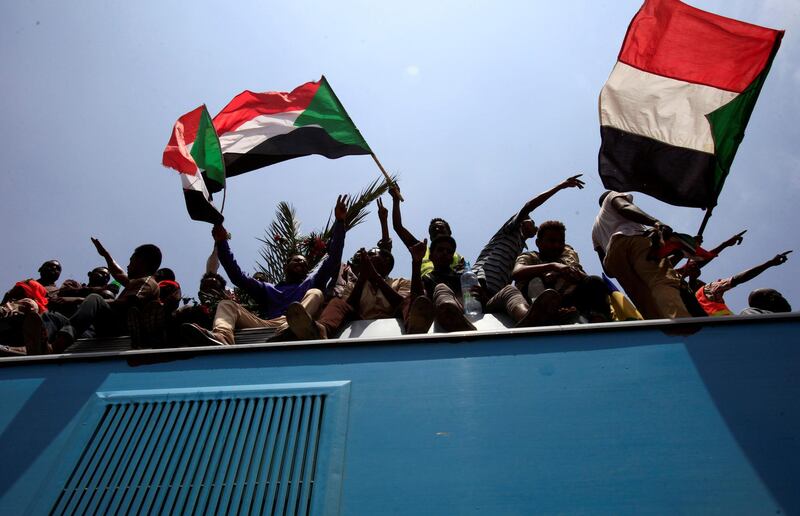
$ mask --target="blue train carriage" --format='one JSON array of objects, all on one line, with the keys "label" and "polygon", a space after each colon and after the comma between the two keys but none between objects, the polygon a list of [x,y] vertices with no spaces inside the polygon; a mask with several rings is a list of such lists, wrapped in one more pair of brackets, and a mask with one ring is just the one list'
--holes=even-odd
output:
[{"label": "blue train carriage", "polygon": [[339,340],[269,343],[261,330],[241,331],[235,347],[125,351],[120,340],[84,345],[66,355],[0,359],[1,426],[0,514],[495,514],[800,514],[800,403],[800,315],[783,315],[678,321],[646,321],[514,330],[485,315],[478,332],[400,337],[395,320],[355,323]]}]

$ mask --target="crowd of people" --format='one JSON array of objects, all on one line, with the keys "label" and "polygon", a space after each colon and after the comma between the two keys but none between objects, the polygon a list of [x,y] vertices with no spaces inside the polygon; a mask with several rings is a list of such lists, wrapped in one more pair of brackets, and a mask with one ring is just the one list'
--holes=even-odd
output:
[{"label": "crowd of people", "polygon": [[[610,322],[616,320],[719,316],[733,314],[724,301],[725,292],[786,261],[791,250],[731,277],[706,283],[700,279],[701,269],[728,247],[742,243],[744,231],[708,251],[702,247],[702,238],[678,233],[634,204],[632,194],[607,191],[599,198],[600,208],[590,235],[604,272],[603,277],[587,274],[574,248],[567,243],[565,224],[556,219],[535,224],[530,214],[561,190],[585,187],[579,173],[531,199],[496,231],[471,266],[457,251],[457,242],[447,221],[438,217],[430,221],[427,238],[420,240],[403,225],[400,192],[396,185],[390,188],[392,228],[401,241],[411,263],[411,279],[390,277],[396,261],[389,229],[389,210],[377,199],[381,236],[375,247],[359,249],[345,264],[341,264],[346,234],[347,196],[339,196],[334,207],[334,222],[325,257],[312,271],[305,255],[291,256],[285,264],[283,280],[275,284],[243,271],[234,257],[227,230],[220,224],[212,227],[213,249],[194,304],[181,306],[182,290],[171,269],[163,268],[160,248],[150,243],[135,248],[124,271],[97,238],[90,239],[106,264],[89,270],[86,284],[70,278],[57,287],[62,268],[58,260],[47,261],[38,269],[39,277],[18,282],[4,295],[0,309],[0,341],[3,353],[36,355],[66,352],[78,338],[130,335],[134,347],[173,347],[203,345],[235,345],[235,330],[247,328],[274,328],[276,340],[335,338],[348,321],[399,318],[406,334],[427,333],[435,322],[445,332],[475,330],[475,317],[465,313],[465,298],[478,301],[483,312],[506,315],[518,327]],[[753,289],[743,314],[790,312],[790,304],[775,289]],[[251,301],[246,306],[218,272],[220,265],[233,285]],[[610,278],[615,278],[630,299],[620,303]],[[466,273],[475,273],[477,283],[462,291]],[[535,250],[525,250],[527,241],[534,238]]]}]

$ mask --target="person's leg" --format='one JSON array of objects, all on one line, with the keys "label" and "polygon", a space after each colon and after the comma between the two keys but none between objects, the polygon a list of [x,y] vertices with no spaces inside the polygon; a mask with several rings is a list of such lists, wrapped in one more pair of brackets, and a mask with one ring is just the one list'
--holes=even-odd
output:
[{"label": "person's leg", "polygon": [[312,288],[306,292],[300,302],[300,303],[312,318],[318,315],[324,301],[324,294],[320,289]]},{"label": "person's leg", "polygon": [[88,329],[91,325],[96,324],[104,328],[113,323],[115,316],[110,306],[107,301],[97,294],[90,294],[79,306],[73,316],[69,318],[68,323],[59,329],[53,339],[53,352],[57,353],[61,353]]},{"label": "person's leg", "polygon": [[507,313],[512,319],[517,327],[526,327],[550,325],[558,323],[558,313],[561,302],[561,295],[553,289],[545,289],[537,292],[531,303],[527,302],[519,289],[512,285],[507,285],[487,302],[487,311],[491,313]]},{"label": "person's leg", "polygon": [[352,314],[352,307],[344,300],[340,298],[335,298],[331,300],[322,312],[315,323],[314,318],[319,311],[324,299],[322,291],[318,289],[310,289],[304,296],[301,301],[290,304],[287,310],[285,327],[280,327],[277,332],[282,333],[288,328],[296,339],[305,340],[326,339],[330,335],[334,334]]},{"label": "person's leg", "polygon": [[644,237],[638,237],[631,247],[632,266],[636,273],[645,284],[649,292],[652,305],[647,309],[654,318],[678,318],[691,316],[687,310],[681,298],[680,291],[680,277],[669,264],[667,260],[654,261],[647,258],[650,248],[650,241]]},{"label": "person's leg", "polygon": [[285,322],[285,318],[281,317],[277,319],[269,320],[263,320],[250,312],[239,304],[229,300],[223,300],[218,304],[211,333],[220,341],[227,345],[232,345],[235,343],[234,334],[235,329],[267,327],[275,328]]},{"label": "person's leg", "polygon": [[507,313],[516,323],[524,318],[530,306],[520,291],[514,285],[507,285],[495,294],[486,304],[486,311],[489,313]]},{"label": "person's leg", "polygon": [[614,238],[609,248],[604,261],[604,268],[617,281],[645,319],[651,319],[658,318],[658,313],[654,306],[650,290],[645,282],[638,274],[633,265],[638,259],[638,255],[643,253],[645,260],[650,244],[650,240],[644,237],[623,236]]},{"label": "person's leg", "polygon": [[435,310],[432,301],[427,297],[423,295],[412,296],[410,293],[403,301],[400,309],[402,314],[404,327],[406,334],[423,334],[428,332],[434,320]]},{"label": "person's leg", "polygon": [[534,300],[543,292],[547,290],[541,278],[534,278],[529,281],[527,291],[527,299],[532,302]]},{"label": "person's leg", "polygon": [[435,307],[435,314],[436,319],[445,331],[449,332],[456,331],[468,331],[476,329],[474,325],[467,319],[463,311],[463,306],[461,302],[455,295],[453,291],[446,284],[440,284],[435,287],[433,295],[433,303]]}]

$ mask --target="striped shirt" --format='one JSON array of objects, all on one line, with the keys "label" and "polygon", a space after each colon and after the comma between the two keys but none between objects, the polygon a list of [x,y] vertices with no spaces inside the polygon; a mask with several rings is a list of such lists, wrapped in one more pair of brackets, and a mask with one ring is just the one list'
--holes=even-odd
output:
[{"label": "striped shirt", "polygon": [[472,269],[486,288],[488,297],[491,297],[504,287],[511,283],[511,277],[516,258],[522,251],[525,246],[525,239],[522,234],[518,218],[517,214],[506,222],[494,235],[480,253]]}]

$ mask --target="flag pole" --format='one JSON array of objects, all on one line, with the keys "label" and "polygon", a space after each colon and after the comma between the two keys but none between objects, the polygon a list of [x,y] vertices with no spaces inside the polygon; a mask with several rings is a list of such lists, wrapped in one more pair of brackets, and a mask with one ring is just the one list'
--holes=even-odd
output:
[{"label": "flag pole", "polygon": [[[373,151],[371,154],[370,154],[380,170],[383,174],[387,182],[390,186],[395,184],[390,177],[377,157]],[[401,194],[398,198],[402,201],[405,201]]]},{"label": "flag pole", "polygon": [[[324,75],[321,75],[320,84],[327,84],[329,90],[333,98],[338,106],[350,122],[355,130],[364,142],[366,144],[365,140],[358,129],[352,121],[352,120],[330,85]],[[388,185],[394,185],[394,183],[377,157],[370,149],[370,154],[373,159],[385,178]],[[402,202],[404,200],[401,194],[399,197]],[[368,144],[366,149],[369,149]]]},{"label": "flag pole", "polygon": [[713,207],[706,208],[706,212],[700,227],[698,231],[698,235],[696,236],[702,236],[705,230],[707,224],[713,212]]}]

